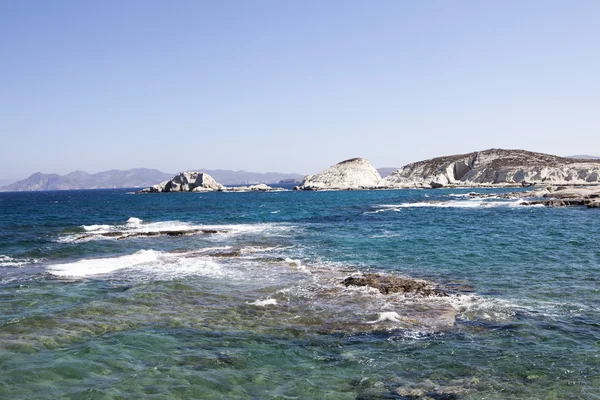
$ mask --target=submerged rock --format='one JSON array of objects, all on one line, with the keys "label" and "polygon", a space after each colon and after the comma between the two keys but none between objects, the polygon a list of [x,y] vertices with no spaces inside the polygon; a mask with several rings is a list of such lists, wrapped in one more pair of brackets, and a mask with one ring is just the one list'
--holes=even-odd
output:
[{"label": "submerged rock", "polygon": [[367,286],[377,289],[383,294],[401,293],[408,294],[413,294],[423,296],[448,296],[445,292],[433,287],[424,281],[392,276],[376,274],[366,274],[358,276],[353,276],[345,278],[342,283],[346,286]]},{"label": "submerged rock", "polygon": [[348,190],[371,189],[377,188],[381,178],[378,171],[368,160],[361,158],[353,158],[341,162],[315,175],[310,175],[306,176],[303,183],[294,189],[301,190]]}]

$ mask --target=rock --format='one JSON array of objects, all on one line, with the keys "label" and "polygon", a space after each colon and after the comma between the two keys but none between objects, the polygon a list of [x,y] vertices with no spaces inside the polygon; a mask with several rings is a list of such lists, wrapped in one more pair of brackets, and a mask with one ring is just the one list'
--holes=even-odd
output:
[{"label": "rock", "polygon": [[377,188],[381,178],[378,171],[375,168],[368,160],[361,158],[353,158],[339,163],[318,174],[306,176],[303,183],[299,186],[297,190],[348,190],[371,189]]},{"label": "rock", "polygon": [[600,208],[600,200],[592,200],[594,201],[590,201],[587,205],[588,208]]},{"label": "rock", "polygon": [[583,198],[595,198],[600,197],[600,193],[596,190],[588,188],[557,188],[556,190],[550,193],[545,194],[543,197],[550,197],[558,199]]},{"label": "rock", "polygon": [[490,149],[483,151],[465,154],[441,157],[409,164],[395,171],[387,177],[381,180],[379,186],[385,188],[424,188],[446,186],[531,186],[541,182],[554,185],[575,185],[596,184],[600,183],[600,160],[580,160],[521,150]]},{"label": "rock", "polygon": [[448,296],[445,292],[432,287],[426,282],[417,280],[392,276],[376,274],[365,274],[358,276],[352,276],[344,279],[342,283],[346,286],[366,286],[376,288],[383,294],[401,293],[408,294],[412,294],[424,296]]},{"label": "rock", "polygon": [[236,192],[242,192],[253,191],[257,192],[278,191],[283,191],[286,189],[278,188],[274,188],[267,185],[263,183],[255,185],[249,186],[226,187],[225,187],[219,191]]},{"label": "rock", "polygon": [[548,187],[542,190],[536,190],[531,192],[511,193],[510,196],[517,197],[541,198],[541,200],[535,200],[524,202],[521,205],[543,205],[549,207],[584,206],[592,208],[600,207],[600,187]]},{"label": "rock", "polygon": [[212,191],[221,190],[225,187],[218,183],[209,175],[205,173],[189,171],[180,173],[175,176],[170,180],[164,182],[158,185],[155,185],[149,188],[144,189],[139,193],[177,192],[187,192]]}]

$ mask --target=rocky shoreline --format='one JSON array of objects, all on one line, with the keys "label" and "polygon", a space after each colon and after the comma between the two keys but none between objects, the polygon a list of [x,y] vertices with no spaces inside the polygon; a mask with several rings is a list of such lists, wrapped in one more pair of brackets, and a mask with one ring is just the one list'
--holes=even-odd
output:
[{"label": "rocky shoreline", "polygon": [[564,187],[566,186],[554,187],[553,186],[539,189],[521,194],[521,197],[537,198],[536,200],[526,201],[521,204],[531,206],[542,205],[548,207],[585,206],[589,208],[600,208],[600,186],[590,187]]},{"label": "rocky shoreline", "polygon": [[451,156],[440,157],[408,164],[383,179],[368,160],[361,158],[356,158],[343,161],[315,175],[308,175],[303,183],[294,189],[300,190],[356,190],[418,188],[472,188],[495,187],[526,187],[540,185],[572,186],[593,185],[600,185],[600,160],[574,159],[520,150],[489,149],[483,151]]},{"label": "rocky shoreline", "polygon": [[[574,159],[520,150],[489,149],[484,151],[436,158],[409,164],[382,178],[378,171],[366,158],[354,158],[342,161],[317,174],[307,175],[302,183],[293,190],[315,191],[332,190],[378,190],[412,188],[487,188],[532,187],[533,191],[514,195],[518,197],[540,198],[523,203],[527,205],[542,205],[554,207],[565,206],[587,206],[591,208],[599,208],[598,191],[600,184],[600,160]],[[169,180],[142,190],[137,193],[194,192],[265,192],[286,190],[261,184],[250,186],[227,187],[217,182],[208,173],[189,171],[180,173]],[[543,185],[545,189],[535,189]]]}]

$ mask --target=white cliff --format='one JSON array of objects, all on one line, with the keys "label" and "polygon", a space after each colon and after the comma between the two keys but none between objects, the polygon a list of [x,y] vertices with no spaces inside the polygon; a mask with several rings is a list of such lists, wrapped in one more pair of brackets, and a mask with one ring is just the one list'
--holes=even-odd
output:
[{"label": "white cliff", "polygon": [[409,164],[395,171],[378,184],[383,188],[411,188],[420,187],[425,188],[449,186],[507,186],[519,184],[525,185],[538,184],[567,185],[600,184],[600,162],[591,160],[583,160],[567,158],[521,150],[490,149],[484,151],[452,156],[441,157]]},{"label": "white cliff", "polygon": [[140,193],[186,192],[210,192],[214,191],[227,192],[257,192],[278,191],[285,190],[280,188],[273,188],[263,183],[255,185],[249,186],[226,187],[216,181],[209,175],[205,173],[188,171],[180,173],[175,176],[171,179],[160,184],[141,190]]},{"label": "white cliff", "polygon": [[346,190],[369,189],[377,188],[381,178],[380,174],[368,160],[361,158],[355,158],[346,160],[334,165],[318,174],[306,176],[303,183],[296,188],[300,190]]},{"label": "white cliff", "polygon": [[171,179],[160,184],[142,190],[141,192],[146,193],[171,192],[185,192],[214,191],[221,190],[225,187],[218,183],[209,175],[205,173],[188,171],[189,172],[183,172],[178,174]]}]

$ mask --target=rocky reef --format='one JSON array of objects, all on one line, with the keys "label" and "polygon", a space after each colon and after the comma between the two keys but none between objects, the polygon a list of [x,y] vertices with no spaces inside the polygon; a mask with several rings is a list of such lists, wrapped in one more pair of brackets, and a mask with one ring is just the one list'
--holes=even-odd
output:
[{"label": "rocky reef", "polygon": [[363,158],[353,158],[341,162],[317,174],[306,176],[303,183],[295,188],[298,190],[348,190],[371,189],[376,188],[381,180],[381,176],[375,167],[367,160]]},{"label": "rocky reef", "polygon": [[560,157],[551,155],[520,150],[490,149],[488,150],[458,155],[434,158],[409,164],[395,171],[378,184],[383,188],[436,188],[448,186],[470,186],[474,187],[491,186],[504,186],[544,184],[557,185],[577,185],[600,184],[600,162],[593,160],[584,160]]},{"label": "rocky reef", "polygon": [[549,207],[584,206],[591,208],[600,208],[600,187],[554,187],[550,186],[545,188],[519,194],[516,193],[512,196],[518,196],[518,195],[535,199],[529,201],[525,201],[522,205],[543,205]]},{"label": "rocky reef", "polygon": [[248,186],[227,187],[217,182],[207,173],[189,171],[180,173],[169,180],[142,190],[138,193],[153,193],[176,192],[209,192],[214,191],[233,192],[257,191],[262,192],[283,190],[278,188],[273,188],[264,184],[260,184]]},{"label": "rocky reef", "polygon": [[432,296],[449,296],[443,291],[436,288],[424,281],[389,275],[373,274],[364,274],[357,276],[351,276],[344,279],[342,283],[346,286],[372,287],[378,290],[383,294],[392,294],[394,293],[407,294],[427,297]]}]

